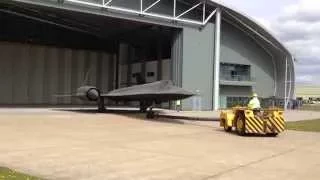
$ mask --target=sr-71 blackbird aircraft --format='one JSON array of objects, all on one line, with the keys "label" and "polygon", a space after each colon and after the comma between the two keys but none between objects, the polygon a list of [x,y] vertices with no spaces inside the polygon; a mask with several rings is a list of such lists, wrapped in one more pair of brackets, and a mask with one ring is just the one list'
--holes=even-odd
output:
[{"label": "sr-71 blackbird aircraft", "polygon": [[[193,93],[176,86],[174,86],[172,82],[168,80],[161,80],[163,81],[158,81],[151,83],[142,84],[114,90],[107,93],[101,93],[100,90],[93,86],[83,86],[78,88],[75,94],[65,95],[57,95],[57,97],[75,97],[85,101],[93,101],[97,102],[99,112],[100,111],[105,111],[104,99],[106,98],[114,101],[121,102],[127,102],[136,101],[140,102],[140,112],[147,112],[147,118],[153,118],[154,114],[152,110],[153,103],[158,104],[165,102],[184,99],[193,96]],[[148,107],[149,109],[148,113],[147,111]]]}]

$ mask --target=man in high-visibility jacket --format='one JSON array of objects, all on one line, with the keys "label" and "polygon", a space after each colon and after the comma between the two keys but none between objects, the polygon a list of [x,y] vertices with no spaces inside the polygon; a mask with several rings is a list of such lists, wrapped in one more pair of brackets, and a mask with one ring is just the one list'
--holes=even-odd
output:
[{"label": "man in high-visibility jacket", "polygon": [[258,98],[258,95],[255,93],[253,93],[252,98],[249,102],[248,107],[248,108],[253,110],[257,110],[261,109],[260,102]]},{"label": "man in high-visibility jacket", "polygon": [[181,109],[181,100],[177,100],[176,103],[176,109],[178,113]]}]

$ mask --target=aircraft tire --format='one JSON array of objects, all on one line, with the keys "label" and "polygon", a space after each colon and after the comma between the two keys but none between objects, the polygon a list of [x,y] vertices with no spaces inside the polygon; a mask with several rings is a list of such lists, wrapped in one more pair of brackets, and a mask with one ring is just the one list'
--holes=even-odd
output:
[{"label": "aircraft tire", "polygon": [[154,119],[155,117],[155,113],[153,112],[147,112],[146,116],[148,120],[149,119]]}]

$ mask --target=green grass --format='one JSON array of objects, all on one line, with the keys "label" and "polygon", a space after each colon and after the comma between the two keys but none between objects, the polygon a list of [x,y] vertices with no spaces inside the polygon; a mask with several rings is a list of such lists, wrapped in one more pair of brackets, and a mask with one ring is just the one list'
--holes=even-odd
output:
[{"label": "green grass", "polygon": [[40,180],[40,178],[39,178],[25,174],[17,172],[13,170],[7,168],[1,167],[0,168],[0,180]]},{"label": "green grass", "polygon": [[293,122],[289,122],[285,123],[287,124],[287,129],[291,130],[302,131],[316,132],[320,132],[320,119],[316,120],[312,120],[302,121]]}]

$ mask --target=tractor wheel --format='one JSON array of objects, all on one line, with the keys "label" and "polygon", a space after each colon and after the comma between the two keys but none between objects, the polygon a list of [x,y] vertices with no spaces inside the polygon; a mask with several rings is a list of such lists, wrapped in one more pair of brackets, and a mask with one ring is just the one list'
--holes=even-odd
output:
[{"label": "tractor wheel", "polygon": [[224,122],[224,130],[227,132],[231,132],[232,131],[232,127],[229,127],[225,119]]},{"label": "tractor wheel", "polygon": [[241,116],[239,116],[236,122],[236,133],[237,131],[238,135],[243,136],[245,135],[245,121],[243,117]]},{"label": "tractor wheel", "polygon": [[278,135],[278,133],[271,133],[266,135],[270,136],[268,137],[277,137]]}]

